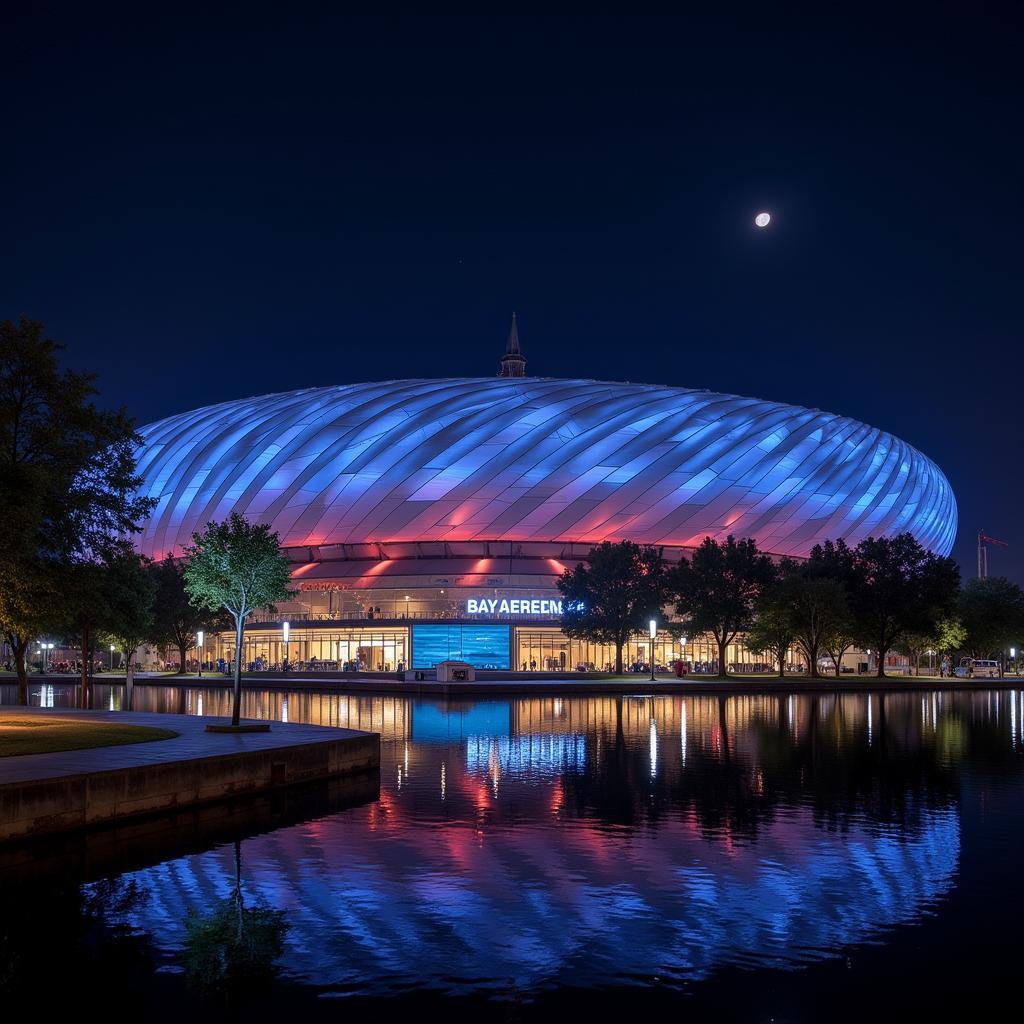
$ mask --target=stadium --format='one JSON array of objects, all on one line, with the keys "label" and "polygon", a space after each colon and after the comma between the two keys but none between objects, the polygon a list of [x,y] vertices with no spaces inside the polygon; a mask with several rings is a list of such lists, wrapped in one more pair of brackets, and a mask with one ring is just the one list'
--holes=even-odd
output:
[{"label": "stadium", "polygon": [[[209,406],[144,426],[138,460],[142,492],[157,502],[137,541],[142,553],[155,559],[180,555],[194,532],[234,511],[276,530],[294,568],[295,599],[250,621],[243,664],[381,672],[430,667],[450,657],[468,661],[480,669],[561,671],[604,668],[615,659],[608,648],[563,637],[556,578],[600,541],[626,539],[657,546],[672,560],[708,537],[751,537],[769,554],[802,557],[826,537],[855,544],[864,538],[909,531],[925,546],[946,555],[953,545],[958,514],[949,482],[930,459],[893,435],[851,419],[813,409],[700,390],[657,385],[527,377],[514,322],[498,377],[401,380],[302,389]],[[687,660],[697,670],[717,670],[713,647],[700,638],[674,639],[665,631],[652,651],[658,664]],[[203,660],[233,657],[232,636],[209,637]],[[627,653],[626,662],[650,660],[649,640],[639,638]],[[737,648],[736,664],[752,660]]]}]

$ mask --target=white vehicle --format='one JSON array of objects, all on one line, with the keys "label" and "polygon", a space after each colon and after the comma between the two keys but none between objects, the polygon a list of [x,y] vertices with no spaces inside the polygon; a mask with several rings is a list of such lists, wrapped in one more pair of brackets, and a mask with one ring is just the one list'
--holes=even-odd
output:
[{"label": "white vehicle", "polygon": [[1000,674],[999,663],[994,660],[972,659],[964,658],[954,672],[954,676],[962,678],[998,678]]}]

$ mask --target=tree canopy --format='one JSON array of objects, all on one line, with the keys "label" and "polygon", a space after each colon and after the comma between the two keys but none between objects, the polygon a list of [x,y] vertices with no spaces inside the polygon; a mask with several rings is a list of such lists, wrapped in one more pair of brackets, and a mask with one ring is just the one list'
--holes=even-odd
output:
[{"label": "tree canopy", "polygon": [[959,568],[951,558],[936,555],[926,549],[909,532],[892,537],[866,538],[853,551],[853,567],[849,587],[857,640],[861,645],[876,652],[879,678],[885,677],[885,657],[910,633],[931,634],[939,622],[953,613],[960,582]]},{"label": "tree canopy", "polygon": [[[95,375],[60,369],[57,358],[63,347],[45,336],[42,324],[23,316],[18,322],[0,322],[0,625],[13,642],[19,678],[19,698],[28,699],[23,654],[28,641],[45,629],[57,628],[66,617],[59,600],[47,600],[59,579],[64,590],[69,566],[99,561],[122,554],[131,546],[128,539],[154,503],[136,494],[135,449],[139,439],[126,412],[101,410],[93,402],[97,392]],[[90,636],[83,633],[83,683],[89,658]]]},{"label": "tree canopy", "polygon": [[152,638],[156,643],[176,647],[179,653],[179,668],[183,673],[186,669],[186,658],[188,650],[196,646],[199,630],[222,624],[220,620],[227,617],[222,609],[217,612],[198,606],[192,602],[186,589],[183,564],[169,557],[152,565],[151,570],[155,585]]},{"label": "tree canopy", "polygon": [[587,561],[567,570],[557,582],[563,601],[562,630],[569,637],[614,645],[616,653],[615,672],[622,673],[622,649],[630,637],[647,630],[650,618],[660,618],[666,595],[666,568],[663,558],[655,549],[638,545],[630,541],[601,543],[592,549]]},{"label": "tree canopy", "polygon": [[745,636],[744,644],[747,650],[754,654],[767,653],[771,654],[781,679],[785,673],[785,655],[795,639],[794,618],[785,590],[781,587],[773,587],[762,593],[757,606],[755,620]]},{"label": "tree canopy", "polygon": [[112,643],[124,654],[126,666],[130,664],[136,650],[145,642],[153,639],[153,615],[156,584],[152,571],[152,563],[136,554],[125,552],[112,557],[105,563],[101,584],[104,592],[105,606],[102,622],[103,638]]},{"label": "tree canopy", "polygon": [[1003,654],[1009,646],[1024,646],[1024,593],[1018,585],[1003,577],[991,577],[984,579],[972,579],[967,582],[958,598],[957,611],[966,633],[965,641],[967,648],[975,658],[986,658]]},{"label": "tree canopy", "polygon": [[690,635],[708,633],[713,635],[718,647],[719,674],[726,674],[726,647],[740,634],[753,626],[757,602],[765,588],[771,585],[777,577],[776,568],[770,559],[759,551],[752,539],[737,540],[731,535],[722,543],[707,536],[690,558],[683,557],[670,574],[669,586],[677,608]]},{"label": "tree canopy", "polygon": [[290,597],[290,572],[276,533],[267,524],[253,525],[235,511],[221,523],[209,523],[204,532],[193,534],[193,543],[187,550],[183,573],[185,590],[193,604],[211,611],[223,610],[231,616],[235,625],[236,637],[232,725],[239,725],[241,698],[241,671],[245,621],[252,612]]}]

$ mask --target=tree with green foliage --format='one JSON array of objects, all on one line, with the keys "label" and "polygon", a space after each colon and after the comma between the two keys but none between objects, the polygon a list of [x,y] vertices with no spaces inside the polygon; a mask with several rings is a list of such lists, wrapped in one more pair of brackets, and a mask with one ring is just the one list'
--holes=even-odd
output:
[{"label": "tree with green foliage", "polygon": [[838,678],[841,674],[843,656],[856,645],[856,623],[851,610],[847,609],[847,614],[843,617],[837,617],[823,634],[821,640],[821,649],[828,655],[832,662],[834,675]]},{"label": "tree with green foliage", "polygon": [[811,678],[818,678],[820,654],[825,650],[825,640],[831,634],[841,636],[849,623],[850,611],[846,585],[852,574],[853,553],[841,538],[835,542],[828,540],[814,547],[808,559],[800,564],[786,559],[780,564],[781,584],[790,608],[796,641],[805,653]]},{"label": "tree with green foliage", "polygon": [[239,726],[241,702],[241,674],[246,618],[259,608],[265,608],[291,596],[289,566],[281,550],[278,535],[266,524],[252,525],[236,512],[232,512],[225,522],[208,524],[204,532],[193,534],[193,544],[187,548],[183,572],[185,589],[191,601],[199,607],[215,612],[221,610],[231,616],[235,629],[234,690],[232,725]]},{"label": "tree with green foliage", "polygon": [[[59,369],[60,345],[44,336],[43,325],[24,316],[17,322],[0,322],[0,628],[19,641],[14,645],[19,679],[19,700],[25,679],[24,653],[51,608],[40,606],[58,578],[65,581],[69,566],[104,559],[123,546],[154,503],[137,495],[135,449],[140,440],[125,410],[105,411],[93,404],[97,392],[94,375]],[[83,688],[87,683],[91,636],[83,634]]]},{"label": "tree with green foliage", "polygon": [[777,577],[776,568],[768,556],[760,553],[752,539],[736,540],[731,534],[723,543],[707,537],[689,559],[684,556],[669,574],[670,591],[689,634],[711,633],[717,643],[719,675],[727,675],[726,656],[727,646],[741,633],[752,629],[756,604],[763,591],[774,583]]},{"label": "tree with green foliage", "polygon": [[795,638],[792,609],[782,586],[773,586],[764,591],[757,602],[754,621],[744,638],[744,647],[753,654],[770,653],[777,668],[780,679],[785,676],[785,657]]},{"label": "tree with green foliage", "polygon": [[61,577],[55,564],[38,567],[36,572],[22,574],[16,573],[8,577],[0,601],[3,632],[13,655],[17,677],[18,703],[25,706],[28,702],[28,653],[34,641],[44,638],[47,634],[58,630],[63,625],[59,610],[63,603],[65,581]]},{"label": "tree with green foliage", "polygon": [[566,570],[556,583],[563,599],[562,630],[570,638],[612,644],[615,649],[615,672],[622,674],[622,650],[630,637],[647,630],[650,618],[660,618],[666,595],[666,570],[664,560],[657,550],[627,541],[601,543],[592,549],[586,561]]},{"label": "tree with green foliage", "polygon": [[966,638],[966,630],[958,618],[947,618],[938,622],[935,629],[928,633],[908,632],[896,647],[898,652],[907,656],[913,664],[916,676],[920,675],[920,658],[928,651],[940,656],[944,653],[960,649]]},{"label": "tree with green foliage", "polygon": [[198,632],[217,622],[218,614],[197,606],[192,602],[186,589],[183,564],[179,561],[170,557],[154,564],[151,570],[155,582],[154,621],[151,639],[157,644],[175,646],[179,652],[179,669],[183,674],[186,670],[187,651],[197,646]]},{"label": "tree with green foliage", "polygon": [[789,607],[795,638],[807,658],[811,678],[820,677],[819,660],[822,652],[827,653],[828,642],[849,632],[851,619],[849,603],[844,585],[836,580],[817,576],[803,567],[784,582],[783,591]]},{"label": "tree with green foliage", "polygon": [[952,653],[962,649],[967,637],[967,629],[959,618],[954,616],[946,618],[940,621],[937,629],[932,637],[934,649],[940,653]]},{"label": "tree with green foliage", "polygon": [[[66,566],[63,573],[64,583],[59,609],[62,625],[61,631],[67,636],[80,639],[82,663],[80,683],[80,706],[84,708],[91,705],[92,668],[96,652],[96,645],[103,643],[103,632],[111,617],[111,611],[108,604],[109,592],[105,575],[105,562],[98,560],[76,561]],[[128,551],[113,554],[127,557]]]},{"label": "tree with green foliage", "polygon": [[909,633],[932,634],[942,620],[953,614],[961,578],[956,561],[927,551],[909,532],[892,537],[869,538],[858,544],[853,553],[853,570],[848,584],[858,643],[877,652],[879,678],[885,678],[885,658]]},{"label": "tree with green foliage", "polygon": [[101,642],[112,643],[123,654],[129,688],[126,695],[126,708],[131,709],[132,660],[138,648],[152,637],[153,630],[156,583],[150,561],[132,552],[123,552],[110,559],[103,567],[102,585],[105,601],[105,611],[100,634]]},{"label": "tree with green foliage", "polygon": [[1003,657],[1009,646],[1021,646],[1024,639],[1024,593],[1018,585],[1003,577],[991,577],[984,579],[973,579],[968,581],[958,596],[957,606],[959,617],[966,631],[965,647],[974,658]]}]

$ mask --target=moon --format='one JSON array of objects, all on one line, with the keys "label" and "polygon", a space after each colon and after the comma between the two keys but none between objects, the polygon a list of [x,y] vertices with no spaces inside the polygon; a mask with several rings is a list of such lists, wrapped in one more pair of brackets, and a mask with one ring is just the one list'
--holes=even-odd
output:
[{"label": "moon", "polygon": [[760,212],[754,217],[754,222],[760,229],[768,226],[771,220],[771,215],[767,212]]}]

